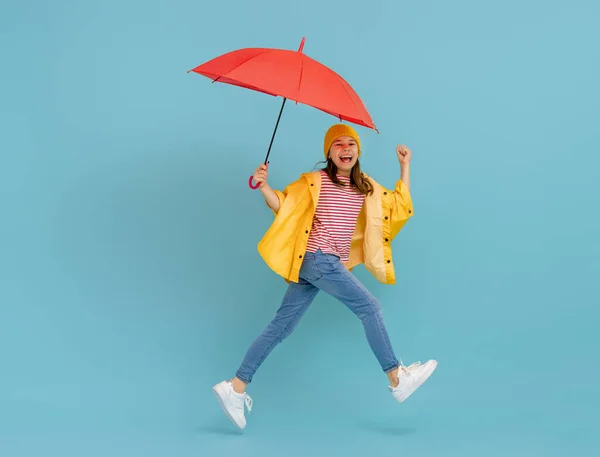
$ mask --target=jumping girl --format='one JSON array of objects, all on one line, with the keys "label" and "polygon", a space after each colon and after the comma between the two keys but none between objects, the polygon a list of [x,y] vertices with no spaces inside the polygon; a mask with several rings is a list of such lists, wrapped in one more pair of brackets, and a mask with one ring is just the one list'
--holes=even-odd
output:
[{"label": "jumping girl", "polygon": [[401,403],[429,378],[437,366],[437,361],[417,362],[407,367],[396,359],[383,319],[379,302],[357,279],[351,272],[352,268],[361,263],[382,284],[395,284],[395,274],[392,256],[391,242],[414,212],[410,192],[410,164],[412,152],[404,146],[398,146],[396,150],[401,172],[394,190],[388,190],[361,171],[359,160],[361,153],[360,137],[353,128],[345,124],[336,124],[329,128],[324,137],[325,168],[304,174],[281,192],[270,188],[267,181],[268,165],[260,165],[253,175],[267,204],[275,214],[275,219],[258,246],[259,253],[270,268],[290,284],[275,316],[249,348],[233,379],[223,381],[212,388],[227,417],[242,430],[246,425],[244,404],[251,411],[252,400],[245,390],[260,366],[275,347],[291,334],[320,290],[334,297],[345,305],[361,320],[368,343],[389,381],[389,390],[394,399]]}]

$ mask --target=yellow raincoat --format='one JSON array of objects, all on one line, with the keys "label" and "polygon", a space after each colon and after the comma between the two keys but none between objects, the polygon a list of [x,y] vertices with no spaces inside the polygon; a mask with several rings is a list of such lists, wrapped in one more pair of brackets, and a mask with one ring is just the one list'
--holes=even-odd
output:
[{"label": "yellow raincoat", "polygon": [[[391,242],[413,214],[412,200],[408,189],[401,180],[397,181],[394,191],[386,189],[365,174],[374,186],[374,192],[366,197],[352,238],[349,261],[343,264],[350,270],[357,265],[364,264],[366,269],[380,282],[386,284],[395,284],[396,280],[392,255]],[[298,282],[299,275],[320,193],[321,183],[321,175],[319,171],[302,174],[300,178],[286,187],[283,192],[275,190],[281,204],[273,222],[258,245],[259,254],[273,271],[281,276],[288,282]]]}]

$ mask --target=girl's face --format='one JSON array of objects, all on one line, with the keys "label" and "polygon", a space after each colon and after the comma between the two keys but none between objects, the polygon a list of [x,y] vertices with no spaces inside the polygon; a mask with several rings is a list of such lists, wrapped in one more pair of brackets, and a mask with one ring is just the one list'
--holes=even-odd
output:
[{"label": "girl's face", "polygon": [[335,139],[330,148],[329,152],[329,156],[338,169],[339,174],[346,176],[350,176],[351,171],[358,159],[358,147],[356,142],[352,137],[346,136],[342,136]]}]

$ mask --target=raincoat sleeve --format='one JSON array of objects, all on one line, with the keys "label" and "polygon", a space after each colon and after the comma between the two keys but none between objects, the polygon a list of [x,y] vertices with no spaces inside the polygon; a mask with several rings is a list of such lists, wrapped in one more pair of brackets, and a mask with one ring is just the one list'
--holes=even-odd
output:
[{"label": "raincoat sleeve", "polygon": [[[278,198],[279,202],[279,210],[280,210],[287,195],[287,191],[288,189],[287,188],[283,190],[285,191],[275,190],[274,191]],[[273,212],[275,216],[277,214],[274,210]]]},{"label": "raincoat sleeve", "polygon": [[387,192],[384,196],[384,204],[387,204],[391,218],[391,235],[393,239],[400,231],[408,220],[414,215],[412,199],[408,189],[402,180],[398,180],[393,191],[385,191]]}]

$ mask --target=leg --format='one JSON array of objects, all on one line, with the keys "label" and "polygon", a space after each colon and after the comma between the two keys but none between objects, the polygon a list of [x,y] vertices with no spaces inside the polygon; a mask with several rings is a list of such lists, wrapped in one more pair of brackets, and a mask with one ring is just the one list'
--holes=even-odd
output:
[{"label": "leg", "polygon": [[243,430],[246,426],[245,407],[251,412],[252,400],[245,391],[246,385],[250,383],[254,374],[275,346],[291,334],[318,293],[318,289],[306,279],[314,276],[314,255],[307,253],[300,274],[299,283],[291,283],[274,318],[248,350],[244,359],[233,380],[220,382],[213,387],[213,391],[226,416],[238,427]]},{"label": "leg", "polygon": [[389,381],[389,385],[393,388],[397,387],[399,383],[399,375],[398,377],[399,371],[399,367],[396,367],[396,368],[386,373]]},{"label": "leg", "polygon": [[232,383],[236,392],[244,392],[246,385],[252,381],[253,376],[260,366],[276,345],[280,343],[291,334],[314,299],[318,292],[317,288],[305,280],[300,278],[298,283],[291,283],[274,318],[249,348],[240,366]]},{"label": "leg", "polygon": [[383,371],[387,373],[390,379],[395,378],[394,382],[397,383],[397,372],[399,363],[394,353],[383,319],[380,305],[376,298],[363,286],[353,274],[348,271],[336,256],[318,253],[317,264],[322,274],[320,278],[312,283],[316,286],[334,297],[346,305],[350,310],[354,312],[361,321],[369,344]]},{"label": "leg", "polygon": [[420,387],[430,376],[437,367],[437,361],[431,359],[424,364],[417,362],[407,367],[398,363],[394,353],[383,321],[380,304],[366,289],[353,274],[348,271],[336,256],[321,254],[316,261],[322,276],[317,280],[313,284],[341,301],[359,317],[363,324],[366,336],[372,350],[390,381],[389,389],[392,395],[398,402],[402,403]]}]

